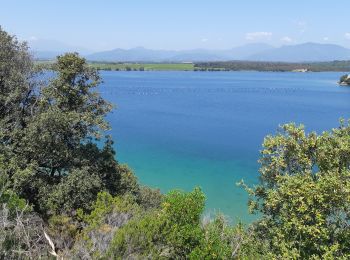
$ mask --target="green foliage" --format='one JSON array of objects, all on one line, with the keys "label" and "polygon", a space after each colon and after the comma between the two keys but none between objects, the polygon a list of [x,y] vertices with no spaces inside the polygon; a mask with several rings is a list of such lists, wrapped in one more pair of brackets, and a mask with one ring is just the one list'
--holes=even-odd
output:
[{"label": "green foliage", "polygon": [[348,59],[343,61],[317,62],[305,62],[301,63],[281,62],[247,61],[240,61],[206,62],[202,62],[194,64],[194,70],[197,71],[260,71],[275,71],[279,72],[296,71],[301,71],[305,69],[308,71],[316,72],[327,71],[338,71],[343,72],[349,70],[350,62]]},{"label": "green foliage", "polygon": [[92,207],[93,208],[90,214],[84,216],[83,218],[86,223],[91,227],[99,226],[106,223],[102,222],[104,221],[106,216],[115,212],[129,214],[131,218],[131,216],[137,215],[141,213],[141,209],[139,205],[135,203],[134,198],[129,195],[122,197],[118,197],[120,196],[114,197],[106,192],[102,192],[98,194],[97,200],[94,203]]},{"label": "green foliage", "polygon": [[198,223],[201,215],[204,209],[205,203],[205,195],[199,188],[195,188],[191,193],[185,193],[176,190],[171,192],[166,196],[164,201],[162,205],[164,212],[168,217],[170,222],[176,223],[180,225],[185,225],[189,224],[190,225]]},{"label": "green foliage", "polygon": [[306,134],[303,127],[292,124],[284,125],[276,136],[269,136],[265,138],[262,152],[261,165],[261,185],[249,190],[254,199],[250,204],[252,210],[260,211],[263,216],[257,225],[257,231],[263,239],[268,239],[271,251],[278,257],[310,258],[321,259],[328,257],[349,257],[350,229],[348,225],[350,218],[350,184],[349,180],[350,174],[350,125],[342,122],[340,127],[329,132],[325,132],[318,136],[314,133]]},{"label": "green foliage", "polygon": [[107,254],[105,258],[122,259],[220,259],[246,259],[259,258],[263,259],[263,247],[260,248],[260,252],[250,243],[253,241],[242,225],[232,226],[228,225],[224,217],[220,216],[208,221],[202,221],[201,217],[204,207],[204,195],[200,189],[196,188],[192,192],[186,193],[179,191],[173,191],[167,194],[164,198],[161,208],[149,211],[134,217],[125,225],[116,232]]},{"label": "green foliage", "polygon": [[146,186],[141,186],[139,190],[137,198],[137,201],[145,210],[159,208],[161,204],[163,197],[163,195],[161,194],[159,189],[156,189],[156,190]]},{"label": "green foliage", "polygon": [[105,191],[98,194],[97,199],[93,205],[91,213],[85,215],[82,210],[78,210],[78,217],[85,227],[82,231],[73,249],[78,256],[85,257],[88,255],[93,258],[98,258],[105,254],[114,235],[122,227],[131,219],[143,214],[143,209],[135,202],[135,198],[130,195],[120,196],[114,197]]},{"label": "green foliage", "polygon": [[142,71],[191,71],[194,69],[194,65],[190,63],[125,63],[119,62],[121,63],[113,62],[104,63],[98,62],[92,62],[88,65],[96,69],[104,70],[127,71],[137,71],[135,70]]},{"label": "green foliage", "polygon": [[35,101],[33,92],[34,88],[33,83],[33,76],[34,72],[32,60],[28,52],[28,46],[24,43],[20,43],[15,37],[8,34],[0,28],[0,127],[0,139],[10,143],[11,139],[11,133],[18,127],[26,123],[24,117],[28,116],[28,111],[27,109],[31,107]]},{"label": "green foliage", "polygon": [[27,205],[26,201],[23,199],[18,197],[13,191],[9,190],[0,190],[0,207],[2,207],[6,206],[10,219],[12,219],[16,217],[17,210],[18,211],[26,212],[31,212],[32,208],[31,207]]},{"label": "green foliage", "polygon": [[[200,242],[199,246],[192,251],[189,256],[190,259],[230,259],[234,257],[235,253],[232,247],[232,244],[238,232],[238,230],[227,225],[226,221],[223,216],[219,216],[212,221],[204,226],[204,235]],[[238,246],[237,249],[238,252]]]},{"label": "green foliage", "polygon": [[342,84],[346,85],[350,85],[350,79],[349,74],[344,74],[346,75],[341,76],[339,83]]},{"label": "green foliage", "polygon": [[55,215],[50,218],[48,222],[47,232],[50,237],[55,243],[56,247],[60,249],[61,250],[65,249],[69,249],[73,247],[77,239],[77,237],[79,233],[79,223],[70,217],[65,215]]},{"label": "green foliage", "polygon": [[133,219],[117,232],[111,244],[108,256],[124,258],[131,257],[143,257],[160,258],[169,257],[184,258],[199,244],[203,234],[199,225],[200,217],[204,207],[204,195],[199,188],[189,193],[185,193],[178,191],[170,192],[164,199],[161,209],[153,211],[142,217]]},{"label": "green foliage", "polygon": [[91,202],[95,200],[96,195],[99,191],[103,190],[103,186],[101,181],[99,177],[92,172],[90,168],[82,168],[80,169],[74,169],[67,175],[63,177],[60,183],[55,186],[53,190],[46,194],[47,198],[47,211],[51,210],[54,212],[69,212],[73,209],[84,208],[82,209],[90,210]]},{"label": "green foliage", "polygon": [[101,81],[99,74],[75,53],[69,53],[58,57],[55,63],[51,64],[51,68],[54,72],[53,76],[47,81],[40,84],[25,44],[20,44],[15,38],[0,30],[1,47],[0,52],[2,70],[0,76],[0,170],[2,175],[6,177],[7,187],[34,205],[34,209],[44,216],[54,215],[60,213],[73,214],[76,209],[81,208],[88,210],[99,192],[105,190],[114,195],[130,192],[138,196],[139,188],[137,182],[127,184],[125,175],[133,174],[119,165],[115,158],[112,140],[106,136],[104,148],[99,148],[94,139],[99,140],[108,126],[105,117],[112,107],[94,90]]},{"label": "green foliage", "polygon": [[[350,125],[342,120],[339,128],[318,135],[314,132],[306,134],[303,126],[292,124],[283,125],[275,136],[266,136],[261,153],[260,184],[252,188],[246,187],[251,196],[250,209],[262,217],[255,223],[246,228],[241,225],[229,226],[222,215],[210,220],[202,218],[206,197],[198,187],[191,192],[173,191],[164,196],[159,191],[138,184],[137,178],[128,167],[116,162],[112,139],[108,136],[102,137],[109,126],[104,117],[113,107],[94,90],[101,81],[97,71],[74,52],[57,57],[57,61],[49,66],[55,72],[48,81],[40,81],[40,70],[34,67],[26,45],[19,42],[0,28],[0,259],[32,259],[49,258],[47,238],[43,235],[45,229],[53,240],[56,248],[50,248],[51,253],[67,259],[73,258],[94,259],[98,258],[115,259],[350,259]],[[218,67],[213,63],[196,69],[224,70],[235,69],[236,63],[227,63],[225,68]],[[151,69],[147,64],[128,64],[126,70]],[[122,68],[125,64],[111,64],[110,68]],[[245,67],[265,65],[244,63]],[[290,68],[291,64],[277,64],[285,68]],[[275,64],[268,64],[267,68],[274,68]],[[154,68],[162,64],[153,64]],[[171,68],[177,64],[168,64]]]},{"label": "green foliage", "polygon": [[169,231],[166,237],[176,256],[185,257],[196,247],[198,246],[203,234],[199,224],[200,224],[200,218],[205,206],[205,197],[203,192],[198,187],[188,194],[178,191],[172,191],[167,195],[163,204],[163,209]]},{"label": "green foliage", "polygon": [[156,212],[152,212],[140,219],[131,220],[128,224],[117,232],[111,244],[106,258],[112,257],[117,259],[134,258],[139,259],[145,258],[158,259],[168,257],[170,256],[170,249],[166,245],[163,227],[166,223],[165,222],[164,216],[160,215]]}]

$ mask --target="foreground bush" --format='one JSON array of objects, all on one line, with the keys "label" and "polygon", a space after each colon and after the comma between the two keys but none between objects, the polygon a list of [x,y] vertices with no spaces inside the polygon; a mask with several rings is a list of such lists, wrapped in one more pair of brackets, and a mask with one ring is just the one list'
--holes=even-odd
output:
[{"label": "foreground bush", "polygon": [[205,197],[202,191],[198,188],[189,193],[185,193],[178,191],[173,191],[166,195],[160,209],[149,212],[139,217],[135,217],[118,231],[115,235],[108,251],[107,258],[128,259],[231,259],[238,255],[240,248],[242,230],[230,227],[222,217],[218,217],[205,224],[201,221],[201,215],[203,214]]},{"label": "foreground bush", "polygon": [[318,135],[314,133],[306,134],[303,127],[292,124],[288,124],[281,127],[281,131],[275,136],[265,137],[261,160],[261,184],[253,189],[248,189],[253,199],[250,204],[251,210],[262,213],[262,218],[256,225],[257,231],[261,238],[268,241],[270,250],[278,257],[308,259],[341,258],[348,259],[350,255],[349,245],[350,235],[350,126],[342,121],[340,127]]}]

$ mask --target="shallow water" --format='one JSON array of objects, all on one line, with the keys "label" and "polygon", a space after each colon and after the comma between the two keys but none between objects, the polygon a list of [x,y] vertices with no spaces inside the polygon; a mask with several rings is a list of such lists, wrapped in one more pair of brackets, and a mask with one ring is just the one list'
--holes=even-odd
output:
[{"label": "shallow water", "polygon": [[164,192],[177,188],[188,191],[199,185],[207,195],[207,212],[222,212],[227,215],[234,221],[240,220],[248,222],[254,219],[247,211],[247,195],[243,189],[235,185],[242,179],[249,184],[257,183],[259,166],[257,161],[264,136],[275,132],[278,125],[292,121],[305,124],[308,131],[315,130],[319,132],[338,126],[339,117],[350,118],[350,88],[341,87],[336,84],[342,73],[284,73],[262,72],[102,72],[104,83],[99,89],[104,97],[118,106],[108,117],[113,129],[111,132],[116,143],[117,159],[128,164],[135,172],[141,183],[159,188]]}]

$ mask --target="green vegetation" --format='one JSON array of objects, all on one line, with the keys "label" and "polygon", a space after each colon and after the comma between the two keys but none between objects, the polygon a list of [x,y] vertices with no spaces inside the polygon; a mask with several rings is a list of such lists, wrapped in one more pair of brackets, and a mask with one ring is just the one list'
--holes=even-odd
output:
[{"label": "green vegetation", "polygon": [[[88,65],[92,68],[97,70],[114,71],[193,71],[195,66],[191,63],[113,63],[93,62],[89,62]],[[50,61],[35,61],[36,66],[42,69],[50,69],[54,62]]]},{"label": "green vegetation", "polygon": [[343,75],[340,79],[339,84],[342,85],[350,85],[350,79],[349,74],[345,74],[347,75]]},{"label": "green vegetation", "polygon": [[[0,252],[0,259],[47,259],[53,257],[60,259],[280,259],[350,259],[350,122],[341,121],[340,126],[320,135],[305,132],[303,127],[292,124],[283,125],[275,136],[266,136],[261,153],[260,184],[250,188],[242,181],[241,185],[246,188],[251,197],[249,207],[252,213],[259,213],[260,219],[248,226],[228,224],[224,216],[204,217],[205,196],[199,188],[187,193],[175,190],[163,195],[158,191],[140,185],[132,172],[116,160],[111,137],[104,135],[109,126],[104,117],[113,107],[94,90],[101,80],[97,71],[75,53],[69,53],[59,57],[50,67],[54,72],[49,80],[42,76],[40,66],[34,66],[26,45],[19,42],[0,28]],[[104,146],[98,146],[96,141],[104,142]]]},{"label": "green vegetation", "polygon": [[149,63],[145,64],[131,63],[105,63],[93,62],[89,64],[94,68],[100,70],[125,71],[274,71],[283,72],[292,71],[299,72],[306,71],[311,72],[334,71],[349,71],[350,67],[350,61],[317,62],[313,63],[297,63],[275,62],[231,61],[233,62],[207,62],[191,64],[189,63]]},{"label": "green vegetation", "polygon": [[303,127],[290,124],[282,126],[279,133],[275,136],[269,136],[265,138],[260,162],[261,184],[253,189],[247,188],[253,199],[250,203],[250,209],[261,213],[262,217],[255,227],[257,231],[269,244],[269,248],[274,254],[295,259],[337,259],[341,258],[348,259],[350,255],[349,246],[350,230],[349,226],[350,210],[350,126],[342,121],[340,127],[324,133],[319,136],[315,133],[306,134]]},{"label": "green vegetation", "polygon": [[[206,62],[191,64],[193,63],[113,63],[91,62],[88,65],[97,70],[118,71],[265,71],[288,72],[288,71],[303,72],[307,71],[310,72],[335,71],[343,72],[350,70],[350,61],[314,62],[316,63],[297,63],[275,62],[264,62],[242,61],[233,61],[231,62]],[[35,61],[35,64],[43,68],[50,68],[53,62],[47,61]]]},{"label": "green vegetation", "polygon": [[94,68],[98,70],[102,70],[123,71],[191,71],[194,69],[194,65],[189,63],[148,63],[144,64],[136,63],[107,63],[91,62],[90,65]]},{"label": "green vegetation", "polygon": [[325,62],[303,63],[298,63],[276,62],[267,62],[245,61],[231,61],[229,62],[208,62],[196,63],[194,66],[194,70],[199,71],[275,71],[282,72],[293,71],[306,70],[311,72],[332,71],[350,71],[350,61],[339,61]]}]

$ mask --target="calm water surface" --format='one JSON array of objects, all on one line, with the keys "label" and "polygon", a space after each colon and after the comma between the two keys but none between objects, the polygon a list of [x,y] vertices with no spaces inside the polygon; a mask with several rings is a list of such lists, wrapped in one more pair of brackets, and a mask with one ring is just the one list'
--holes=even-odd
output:
[{"label": "calm water surface", "polygon": [[278,125],[292,121],[305,124],[307,131],[315,130],[319,132],[338,126],[339,117],[350,118],[350,88],[340,87],[335,83],[343,73],[280,73],[246,72],[102,72],[104,82],[100,89],[103,96],[118,106],[108,117],[113,129],[112,134],[116,142],[117,158],[120,162],[127,163],[135,172],[141,183],[159,188],[164,192],[177,188],[188,191],[197,186],[201,186],[207,197],[207,213],[222,212],[230,217],[232,221],[242,220],[248,222],[254,219],[247,211],[247,195],[243,189],[235,185],[243,178],[250,185],[258,182],[258,159],[262,141],[265,135],[275,132]]}]

